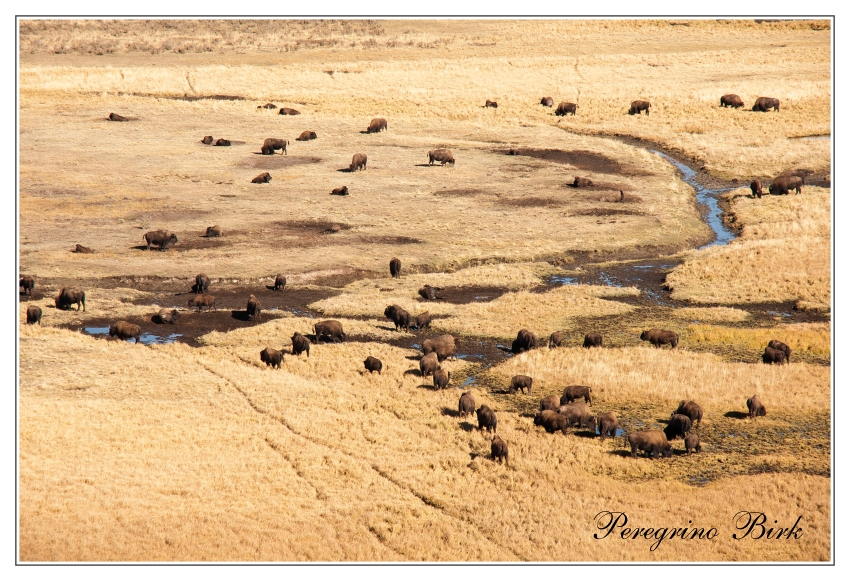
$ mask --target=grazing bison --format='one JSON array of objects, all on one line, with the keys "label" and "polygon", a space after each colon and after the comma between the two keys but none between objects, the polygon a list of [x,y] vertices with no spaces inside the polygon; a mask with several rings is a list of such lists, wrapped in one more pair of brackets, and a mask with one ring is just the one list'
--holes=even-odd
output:
[{"label": "grazing bison", "polygon": [[304,352],[306,352],[308,359],[310,355],[310,348],[311,344],[310,340],[299,332],[295,332],[291,339],[292,343],[292,355],[297,356]]},{"label": "grazing bison", "polygon": [[215,225],[213,226],[207,227],[205,235],[207,237],[222,237],[222,231],[219,225]]},{"label": "grazing bison", "polygon": [[484,107],[486,108],[487,107],[498,108],[498,106],[497,102],[489,100],[486,100]]},{"label": "grazing bison", "polygon": [[19,286],[24,295],[31,295],[34,288],[35,282],[33,277],[29,276],[23,276],[19,278]]},{"label": "grazing bison", "polygon": [[392,278],[396,278],[396,279],[400,278],[401,267],[401,263],[400,259],[396,258],[392,258],[390,262],[390,271]]},{"label": "grazing bison", "polygon": [[429,375],[433,375],[435,371],[440,368],[439,361],[437,354],[433,352],[422,357],[420,361],[420,372],[422,377],[426,377]]},{"label": "grazing bison", "polygon": [[291,108],[284,107],[279,110],[279,115],[298,115],[302,114],[298,110]]},{"label": "grazing bison", "polygon": [[508,447],[506,442],[497,435],[494,435],[491,445],[491,454],[493,461],[498,461],[507,464],[508,460]]},{"label": "grazing bison", "polygon": [[382,362],[378,359],[372,356],[368,356],[364,362],[364,366],[366,370],[370,373],[377,371],[381,376],[382,372]]},{"label": "grazing bison", "polygon": [[357,153],[352,157],[352,161],[349,167],[348,171],[353,172],[358,170],[365,170],[367,163],[367,156],[361,153]]},{"label": "grazing bison", "polygon": [[470,414],[474,413],[476,405],[474,397],[472,393],[467,391],[462,394],[459,400],[458,408],[459,416],[463,418],[467,417]]},{"label": "grazing bison", "polygon": [[559,399],[558,395],[551,395],[543,398],[540,402],[540,411],[548,410],[557,411],[560,406]]},{"label": "grazing bison", "polygon": [[534,333],[526,329],[523,329],[518,332],[516,339],[512,342],[511,353],[517,354],[537,348],[537,338]]},{"label": "grazing bison", "polygon": [[69,309],[72,304],[76,304],[76,310],[79,311],[81,305],[84,312],[86,309],[86,299],[85,292],[80,290],[65,288],[63,287],[60,291],[59,295],[55,298],[55,308],[64,310]]},{"label": "grazing bison", "polygon": [[392,320],[394,323],[396,330],[402,329],[406,331],[409,330],[411,317],[407,311],[398,305],[387,306],[384,312],[384,316]]},{"label": "grazing bison", "polygon": [[598,347],[602,347],[602,338],[601,334],[597,333],[590,333],[585,336],[583,344],[584,348]]},{"label": "grazing bison", "polygon": [[203,137],[203,138],[200,142],[203,144],[207,145],[211,145],[214,141],[214,140],[213,136],[209,135]]},{"label": "grazing bison", "polygon": [[479,426],[479,430],[483,430],[485,429],[489,432],[495,432],[497,427],[497,419],[495,413],[487,405],[483,405],[476,410]]},{"label": "grazing bison", "polygon": [[791,350],[789,346],[782,342],[774,339],[768,343],[768,347],[781,351],[785,354],[786,363],[790,363]]},{"label": "grazing bison", "polygon": [[267,103],[264,105],[257,106],[258,109],[274,109],[278,108],[275,104],[269,103]]},{"label": "grazing bison", "polygon": [[296,140],[297,141],[304,141],[313,140],[317,139],[317,135],[315,131],[304,130]]},{"label": "grazing bison", "polygon": [[616,435],[616,431],[619,427],[616,415],[614,412],[607,412],[597,415],[597,428],[601,439],[604,440],[606,436],[615,437]]},{"label": "grazing bison", "polygon": [[439,149],[435,150],[428,151],[429,165],[433,165],[434,162],[437,161],[441,163],[441,167],[448,163],[453,166],[456,163],[450,150],[444,149]]},{"label": "grazing bison", "polygon": [[720,106],[725,107],[740,108],[745,106],[742,100],[738,95],[734,94],[723,95],[720,99]]},{"label": "grazing bison", "polygon": [[261,316],[261,305],[260,301],[256,298],[254,294],[250,294],[246,309],[247,313],[249,319],[259,320]]},{"label": "grazing bison", "polygon": [[564,116],[569,113],[575,116],[576,112],[577,105],[575,103],[565,102],[560,102],[555,112],[555,115],[560,116]]},{"label": "grazing bison", "polygon": [[641,111],[645,111],[646,115],[648,115],[651,106],[650,102],[642,100],[636,100],[631,103],[631,106],[628,112],[631,115],[637,114],[639,115]]},{"label": "grazing bison", "polygon": [[753,419],[760,416],[766,416],[766,408],[762,404],[760,399],[758,395],[754,395],[746,401],[747,407],[749,411],[750,418]]},{"label": "grazing bison", "polygon": [[108,333],[110,337],[117,337],[122,340],[128,340],[132,337],[137,345],[140,341],[141,330],[139,326],[125,321],[118,321],[109,327],[109,331]]},{"label": "grazing bison", "polygon": [[331,341],[335,343],[344,341],[346,339],[346,335],[343,330],[342,324],[338,321],[334,320],[320,321],[314,325],[314,331],[317,343],[321,340],[321,337],[326,337]]},{"label": "grazing bison", "polygon": [[525,375],[516,375],[512,377],[509,388],[509,393],[513,394],[524,389],[529,396],[532,390],[533,378]]},{"label": "grazing bison", "polygon": [[759,97],[755,102],[752,108],[753,111],[757,111],[766,112],[772,108],[776,111],[779,111],[780,104],[779,100],[775,98],[765,97]]},{"label": "grazing bison", "polygon": [[593,186],[592,180],[588,178],[580,177],[576,176],[572,185],[575,188],[589,187]]},{"label": "grazing bison", "polygon": [[458,342],[452,335],[444,334],[435,338],[427,339],[422,343],[422,350],[424,355],[431,353],[436,353],[439,361],[443,361],[451,357],[457,358],[456,351],[457,353]]},{"label": "grazing bison", "polygon": [[553,433],[560,430],[565,436],[567,431],[567,419],[556,411],[548,410],[544,410],[536,414],[534,418],[534,425],[542,426],[549,433]]},{"label": "grazing bison", "polygon": [[751,182],[750,187],[753,197],[761,198],[763,194],[762,185],[759,180],[755,180]]},{"label": "grazing bison", "polygon": [[285,139],[275,138],[266,138],[263,143],[261,150],[262,155],[272,155],[277,150],[281,150],[281,154],[287,154],[287,146],[289,141]]},{"label": "grazing bison", "polygon": [[287,280],[285,276],[281,274],[277,274],[275,278],[273,289],[275,291],[281,291],[285,290],[285,287],[287,283]]},{"label": "grazing bison", "polygon": [[560,403],[563,405],[571,403],[577,399],[583,397],[586,403],[592,404],[591,397],[592,388],[588,386],[576,385],[566,386],[561,397]]},{"label": "grazing bison", "polygon": [[259,184],[271,182],[272,178],[268,172],[264,172],[251,180],[251,183]]},{"label": "grazing bison", "polygon": [[556,347],[560,347],[564,339],[563,334],[556,331],[551,334],[549,340],[548,344],[548,348],[551,349]]},{"label": "grazing bison", "polygon": [[168,231],[159,230],[155,231],[151,231],[146,233],[143,237],[147,244],[147,250],[150,250],[151,245],[158,246],[161,251],[165,251],[167,247],[178,243],[178,238],[175,233]]},{"label": "grazing bison", "polygon": [[803,179],[797,176],[778,176],[769,187],[770,194],[775,195],[788,195],[791,190],[795,190],[798,195],[802,192]]},{"label": "grazing bison", "polygon": [[214,142],[212,146],[231,146],[231,141],[227,139],[221,138],[220,138]]},{"label": "grazing bison", "polygon": [[556,411],[566,419],[568,427],[579,427],[583,429],[595,430],[597,419],[590,411],[586,404],[581,402],[576,402],[558,406]]},{"label": "grazing bison", "polygon": [[416,329],[421,330],[426,328],[430,328],[431,320],[430,314],[427,310],[426,312],[416,315],[415,319]]},{"label": "grazing bison", "polygon": [[349,194],[349,190],[347,186],[341,186],[343,187],[338,187],[332,190],[331,195],[346,196],[350,195]]},{"label": "grazing bison", "polygon": [[176,309],[162,308],[156,316],[161,324],[174,324],[178,321],[180,317],[180,313]]},{"label": "grazing bison", "polygon": [[631,434],[626,438],[631,448],[631,457],[635,459],[637,450],[644,450],[652,458],[657,456],[672,457],[672,448],[665,435],[661,430],[642,430]]},{"label": "grazing bison", "polygon": [[552,97],[543,97],[540,102],[541,105],[548,107],[553,107],[554,105],[554,101]]},{"label": "grazing bison", "polygon": [[27,309],[26,314],[26,318],[27,324],[34,324],[38,323],[41,324],[42,314],[42,309],[38,306],[34,305],[30,305]]},{"label": "grazing bison", "polygon": [[672,441],[674,439],[678,437],[684,438],[691,429],[692,425],[690,418],[688,416],[680,414],[673,414],[668,424],[663,430],[668,440]]},{"label": "grazing bison", "polygon": [[94,252],[92,249],[79,244],[76,244],[75,248],[72,252],[84,254],[93,254]]},{"label": "grazing bison", "polygon": [[284,359],[284,355],[283,351],[273,349],[267,346],[260,354],[261,361],[272,368],[280,368]]},{"label": "grazing bison", "polygon": [[762,360],[764,364],[782,364],[787,363],[786,356],[784,352],[778,349],[767,346],[762,356]]},{"label": "grazing bison", "polygon": [[192,298],[188,301],[188,306],[190,309],[194,307],[198,307],[198,312],[201,312],[202,308],[206,307],[210,310],[216,309],[216,297],[209,295],[199,295]]},{"label": "grazing bison", "polygon": [[640,336],[640,339],[644,341],[648,341],[657,348],[665,344],[669,344],[673,350],[678,346],[678,334],[672,331],[658,329],[654,328],[654,329],[643,331]]},{"label": "grazing bison", "polygon": [[682,400],[680,403],[678,408],[671,414],[671,419],[673,415],[680,414],[688,417],[691,421],[693,426],[698,426],[701,422],[703,415],[703,410],[696,402],[689,400]]},{"label": "grazing bison", "polygon": [[698,434],[694,431],[691,431],[685,436],[684,441],[686,452],[690,454],[694,451],[697,453],[701,452],[701,446]]},{"label": "grazing bison", "polygon": [[423,298],[427,300],[436,300],[442,298],[438,296],[438,292],[443,289],[439,287],[433,287],[430,285],[426,284],[423,288],[419,289],[418,294]]},{"label": "grazing bison", "polygon": [[439,389],[441,390],[447,388],[450,381],[450,372],[445,370],[440,367],[433,374],[433,382],[435,389]]},{"label": "grazing bison", "polygon": [[198,294],[205,294],[209,287],[210,283],[210,279],[205,274],[201,273],[201,274],[196,275],[195,283],[192,287],[192,292]]},{"label": "grazing bison", "polygon": [[371,120],[371,121],[367,129],[367,133],[376,133],[382,130],[387,132],[387,123],[386,119],[380,118],[375,118]]},{"label": "grazing bison", "polygon": [[129,119],[128,118],[114,113],[110,113],[107,119],[111,121],[115,121],[120,122],[129,121]]}]

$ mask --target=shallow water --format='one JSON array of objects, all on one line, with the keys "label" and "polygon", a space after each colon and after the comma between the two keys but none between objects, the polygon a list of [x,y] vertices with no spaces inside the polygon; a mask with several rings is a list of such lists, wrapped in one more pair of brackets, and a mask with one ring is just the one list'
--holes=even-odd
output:
[{"label": "shallow water", "polygon": [[[155,344],[166,344],[173,343],[183,334],[176,333],[172,333],[166,336],[162,336],[149,333],[142,333],[140,336],[141,343],[146,345]],[[109,327],[86,327],[82,329],[87,334],[96,336],[99,335],[107,335],[109,332]],[[128,342],[133,342],[136,340],[128,340]]]}]

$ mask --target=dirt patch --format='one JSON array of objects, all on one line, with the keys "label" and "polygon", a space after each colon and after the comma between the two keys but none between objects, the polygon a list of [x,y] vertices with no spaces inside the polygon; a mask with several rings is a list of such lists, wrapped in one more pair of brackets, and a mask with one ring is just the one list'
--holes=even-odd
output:
[{"label": "dirt patch", "polygon": [[[219,94],[211,95],[189,96],[190,95],[178,96],[169,96],[141,93],[129,92],[118,92],[118,96],[128,96],[149,98],[184,101],[191,102],[202,100],[224,100],[229,101],[246,100],[245,97],[229,95],[223,95]],[[102,95],[99,93],[89,93],[89,94],[98,96]]]},{"label": "dirt patch", "polygon": [[360,236],[357,240],[371,244],[403,245],[410,244],[420,244],[424,242],[423,240],[402,236]]},{"label": "dirt patch", "polygon": [[[183,252],[191,250],[214,248],[218,248],[222,246],[232,244],[223,237],[218,237],[208,238],[197,233],[178,235],[179,242],[174,245],[169,245],[164,252]],[[145,252],[148,252],[147,244],[141,244],[131,248]],[[150,252],[160,252],[159,247],[151,245]]]},{"label": "dirt patch", "polygon": [[322,158],[311,156],[299,156],[279,155],[264,156],[258,155],[242,161],[239,165],[252,168],[265,170],[280,169],[287,167],[310,164],[315,164],[321,162]]},{"label": "dirt patch", "polygon": [[469,188],[471,189],[456,189],[435,191],[434,195],[440,196],[453,197],[473,197],[479,195],[486,195],[489,193],[482,190]]},{"label": "dirt patch", "polygon": [[[530,157],[556,163],[573,166],[580,170],[608,174],[623,174],[623,166],[615,160],[604,155],[586,150],[573,150],[567,151],[555,149],[538,149],[520,148],[513,150],[513,155]],[[507,155],[509,150],[497,150],[499,154]]]},{"label": "dirt patch", "polygon": [[416,300],[423,303],[440,302],[447,302],[453,304],[465,304],[475,302],[489,302],[497,298],[510,291],[507,288],[487,286],[447,286],[442,288],[438,293],[440,298],[435,301],[430,301],[420,298]]},{"label": "dirt patch", "polygon": [[561,200],[554,198],[537,197],[529,196],[530,197],[516,198],[500,198],[496,203],[503,206],[528,208],[529,207],[540,207],[544,208],[559,207],[566,204],[567,200]]},{"label": "dirt patch", "polygon": [[633,210],[604,208],[590,208],[592,209],[581,210],[567,215],[570,216],[604,216],[627,215],[645,215],[644,212]]}]

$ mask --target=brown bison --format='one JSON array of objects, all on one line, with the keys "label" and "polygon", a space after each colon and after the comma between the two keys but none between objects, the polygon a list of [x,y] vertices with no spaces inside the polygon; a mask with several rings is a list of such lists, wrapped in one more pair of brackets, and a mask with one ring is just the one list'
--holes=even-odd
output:
[{"label": "brown bison", "polygon": [[691,421],[693,426],[698,426],[701,422],[703,415],[703,410],[696,402],[689,400],[682,400],[680,403],[678,408],[671,414],[671,419],[673,415],[679,414],[687,416]]},{"label": "brown bison", "polygon": [[586,404],[582,402],[576,402],[558,406],[556,411],[566,419],[568,427],[579,427],[583,429],[595,430],[597,419],[590,411]]},{"label": "brown bison", "polygon": [[427,300],[436,300],[442,298],[438,296],[438,292],[443,289],[439,287],[434,287],[430,285],[426,284],[423,288],[419,289],[418,294],[423,298]]},{"label": "brown bison", "polygon": [[551,334],[549,340],[548,344],[548,348],[551,349],[556,347],[560,347],[564,339],[563,334],[556,331]]},{"label": "brown bison", "polygon": [[526,329],[523,329],[518,332],[516,339],[512,342],[511,353],[517,354],[537,348],[537,338],[534,333]]},{"label": "brown bison", "polygon": [[221,138],[220,138],[214,142],[212,146],[231,146],[231,141],[227,139]]},{"label": "brown bison", "polygon": [[486,100],[484,107],[498,108],[498,106],[497,102],[489,100]]},{"label": "brown bison", "polygon": [[195,283],[192,287],[192,292],[198,294],[205,294],[209,287],[210,283],[210,279],[205,274],[201,273],[201,274],[196,275]]},{"label": "brown bison", "polygon": [[650,102],[642,100],[636,100],[631,103],[631,106],[628,112],[629,115],[640,114],[641,111],[645,111],[646,115],[648,115],[651,106]]},{"label": "brown bison", "polygon": [[431,320],[430,314],[427,310],[426,312],[416,315],[415,319],[416,329],[421,330],[426,328],[430,328]]},{"label": "brown bison", "polygon": [[461,396],[459,400],[458,408],[459,416],[463,418],[467,417],[470,414],[474,413],[476,405],[474,397],[471,392],[464,392]]},{"label": "brown bison", "polygon": [[801,178],[801,185],[806,185],[806,179],[815,172],[809,169],[796,169],[794,170],[787,170],[782,172],[779,176],[793,176]]},{"label": "brown bison", "polygon": [[320,321],[314,325],[314,331],[317,343],[324,337],[335,343],[344,341],[346,339],[346,335],[343,330],[342,324],[338,321],[334,320]]},{"label": "brown bison", "polygon": [[567,423],[567,419],[556,411],[548,410],[544,410],[536,414],[533,421],[535,425],[544,427],[545,431],[549,433],[553,433],[560,430],[565,436],[566,434],[568,425]]},{"label": "brown bison", "polygon": [[524,389],[529,396],[532,390],[533,378],[525,375],[516,375],[511,378],[509,389],[509,393],[513,394]]},{"label": "brown bison", "polygon": [[762,185],[759,180],[755,180],[751,182],[750,187],[753,197],[761,198],[763,194]]},{"label": "brown bison", "polygon": [[382,130],[387,132],[387,123],[386,119],[380,118],[375,118],[371,120],[371,121],[367,129],[367,133],[376,133]]},{"label": "brown bison", "polygon": [[475,411],[476,413],[479,425],[479,430],[483,430],[485,429],[489,432],[495,432],[497,427],[497,419],[495,413],[487,405],[483,405]]},{"label": "brown bison", "polygon": [[644,341],[648,341],[657,348],[665,344],[669,344],[673,350],[678,346],[678,334],[672,331],[657,329],[655,328],[650,330],[646,330],[641,333],[640,339]]},{"label": "brown bison", "polygon": [[493,461],[504,462],[506,465],[508,461],[508,447],[505,441],[501,439],[498,435],[494,435],[491,445],[491,454]]},{"label": "brown bison", "polygon": [[317,139],[317,134],[313,131],[306,130],[301,133],[299,137],[296,138],[296,141],[304,141],[313,140]]},{"label": "brown bison", "polygon": [[260,301],[256,298],[254,294],[250,294],[246,309],[247,315],[249,319],[259,320],[261,316],[261,305]]},{"label": "brown bison", "polygon": [[129,118],[114,113],[110,113],[107,119],[111,121],[115,121],[120,122],[129,121]]},{"label": "brown bison", "polygon": [[205,234],[206,237],[222,237],[222,231],[219,225],[215,225],[213,226],[207,227]]},{"label": "brown bison", "polygon": [[390,269],[391,277],[396,279],[400,278],[401,267],[401,263],[400,259],[396,258],[392,258],[390,262]]},{"label": "brown bison", "polygon": [[376,371],[381,375],[382,373],[382,362],[378,359],[372,356],[368,356],[364,362],[364,367],[370,374]]},{"label": "brown bison", "polygon": [[22,293],[26,295],[32,295],[32,291],[34,288],[35,282],[33,277],[29,276],[23,276],[19,278],[19,287]]},{"label": "brown bison", "polygon": [[27,324],[34,324],[38,323],[41,324],[42,314],[42,309],[38,306],[34,305],[30,305],[27,309],[26,314],[26,320]]},{"label": "brown bison", "polygon": [[190,309],[194,307],[198,307],[198,312],[201,312],[202,308],[206,307],[210,310],[214,310],[216,307],[216,297],[209,295],[199,295],[192,298],[188,301],[188,306]]},{"label": "brown bison", "polygon": [[672,457],[672,448],[665,435],[661,430],[642,430],[631,434],[626,438],[631,448],[631,457],[635,459],[637,450],[646,451],[648,456],[651,458],[658,456],[667,457]]},{"label": "brown bison", "polygon": [[450,150],[446,149],[438,149],[436,150],[432,150],[428,152],[429,165],[433,165],[435,161],[439,161],[442,167],[447,163],[453,165],[456,163]]},{"label": "brown bison", "polygon": [[606,412],[598,415],[597,418],[597,428],[601,439],[603,440],[607,437],[616,437],[616,432],[619,427],[617,418],[615,412]]},{"label": "brown bison", "polygon": [[802,192],[803,179],[797,176],[778,176],[769,187],[770,194],[775,195],[788,195],[791,190],[795,190],[798,195]]},{"label": "brown bison", "polygon": [[349,194],[349,190],[347,186],[341,186],[343,187],[338,187],[332,190],[331,195],[346,196],[350,195]]},{"label": "brown bison", "polygon": [[766,416],[766,408],[762,404],[760,399],[758,395],[754,395],[746,401],[747,407],[749,411],[749,415],[751,419],[761,416]]},{"label": "brown bison", "polygon": [[251,180],[251,183],[259,184],[271,182],[272,178],[268,172],[264,172]]},{"label": "brown bison", "polygon": [[161,251],[165,251],[167,247],[178,243],[178,238],[175,233],[168,231],[159,230],[147,232],[143,237],[146,242],[148,252],[150,249],[151,245],[158,246]]},{"label": "brown bison", "polygon": [[404,309],[396,304],[386,307],[384,312],[384,316],[392,320],[394,323],[396,330],[402,329],[408,332],[410,325],[410,314]]},{"label": "brown bison", "polygon": [[745,106],[742,100],[738,95],[734,94],[723,95],[720,99],[720,106],[725,107],[740,108]]},{"label": "brown bison", "polygon": [[266,103],[266,104],[258,106],[256,107],[259,109],[274,109],[279,108],[274,104],[270,103]]},{"label": "brown bison", "polygon": [[289,141],[285,139],[275,138],[266,138],[261,148],[261,153],[264,155],[272,155],[277,150],[281,150],[281,154],[287,154],[287,146]]},{"label": "brown bison", "polygon": [[79,244],[76,244],[75,249],[71,251],[75,253],[86,254],[93,254],[94,252],[92,249]]},{"label": "brown bison", "polygon": [[575,103],[565,102],[560,102],[555,112],[555,116],[564,116],[569,113],[575,116],[576,112],[577,105]]},{"label": "brown bison", "polygon": [[72,304],[76,304],[78,312],[82,306],[83,311],[86,311],[86,299],[85,292],[80,290],[65,288],[63,287],[60,291],[59,295],[55,298],[55,308],[64,310],[69,309]]},{"label": "brown bison", "polygon": [[558,395],[551,395],[543,398],[540,402],[540,411],[548,410],[557,411],[560,406],[559,399]]},{"label": "brown bison", "polygon": [[109,327],[109,337],[117,337],[122,340],[128,340],[132,337],[137,345],[140,341],[141,330],[139,326],[125,321],[118,321]]},{"label": "brown bison", "polygon": [[597,333],[590,333],[585,336],[583,344],[584,348],[598,347],[602,347],[602,338],[601,334]]},{"label": "brown bison", "polygon": [[667,439],[671,441],[678,437],[684,438],[691,429],[692,425],[690,418],[688,416],[680,414],[673,414],[667,426],[663,430]]},{"label": "brown bison", "polygon": [[419,364],[421,376],[426,377],[429,375],[433,375],[440,367],[438,357],[436,353],[432,352],[422,357]]},{"label": "brown bison", "polygon": [[351,172],[357,171],[358,169],[362,171],[366,169],[367,161],[367,155],[360,153],[358,153],[353,155],[348,171]]},{"label": "brown bison", "polygon": [[755,102],[752,108],[753,111],[757,111],[766,112],[772,108],[776,111],[779,111],[780,104],[779,100],[775,98],[765,97],[759,97]]},{"label": "brown bison", "polygon": [[156,317],[161,324],[175,324],[180,318],[180,313],[175,309],[163,308],[157,313]]},{"label": "brown bison", "polygon": [[784,352],[778,349],[767,346],[762,356],[762,360],[764,364],[782,364],[787,363],[786,356]]},{"label": "brown bison", "polygon": [[583,397],[586,403],[592,404],[591,397],[592,388],[588,386],[576,385],[566,386],[561,397],[560,403],[563,405],[571,403],[577,399]]},{"label": "brown bison", "polygon": [[424,355],[431,353],[436,353],[438,360],[441,362],[449,358],[453,358],[457,359],[457,354],[458,341],[451,335],[445,334],[437,337],[425,340],[422,344],[422,350]]},{"label": "brown bison", "polygon": [[283,351],[273,349],[267,346],[260,354],[261,361],[272,368],[280,368],[284,359],[284,355]]},{"label": "brown bison", "polygon": [[554,101],[552,97],[543,97],[540,102],[541,105],[548,107],[553,107],[554,105]]},{"label": "brown bison", "polygon": [[768,343],[768,347],[781,351],[785,354],[786,363],[790,363],[791,350],[789,346],[782,342],[774,339]]},{"label": "brown bison", "polygon": [[292,355],[297,356],[304,352],[306,352],[308,359],[310,355],[310,348],[311,344],[310,340],[299,332],[295,332],[291,339],[292,343]]},{"label": "brown bison", "polygon": [[575,176],[574,181],[572,185],[575,188],[590,187],[594,185],[591,179],[582,177]]},{"label": "brown bison", "polygon": [[285,276],[281,274],[277,274],[275,278],[273,289],[275,291],[281,291],[285,290],[285,287],[287,283],[287,280]]},{"label": "brown bison", "polygon": [[686,452],[690,454],[694,451],[697,453],[701,452],[701,446],[698,434],[694,431],[690,431],[685,437],[684,440]]},{"label": "brown bison", "polygon": [[450,372],[439,367],[433,374],[433,382],[435,389],[439,389],[441,390],[447,388],[450,381]]},{"label": "brown bison", "polygon": [[298,115],[302,114],[298,110],[291,108],[284,107],[279,110],[279,115]]},{"label": "brown bison", "polygon": [[214,140],[213,136],[209,135],[203,137],[203,138],[200,142],[203,144],[207,145],[211,145],[214,141]]}]

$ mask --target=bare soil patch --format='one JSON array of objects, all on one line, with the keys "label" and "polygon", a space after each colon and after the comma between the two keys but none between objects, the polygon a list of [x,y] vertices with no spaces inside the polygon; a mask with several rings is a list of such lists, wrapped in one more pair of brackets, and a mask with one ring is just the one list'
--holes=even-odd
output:
[{"label": "bare soil patch", "polygon": [[[601,154],[586,150],[570,150],[518,148],[512,150],[514,156],[525,156],[575,167],[579,170],[610,174],[618,174],[623,173],[623,167],[618,161]],[[498,153],[508,155],[508,150],[497,150]]]},{"label": "bare soil patch", "polygon": [[602,208],[590,208],[592,209],[580,210],[570,214],[570,216],[604,216],[627,215],[645,215],[645,213],[637,210]]},{"label": "bare soil patch", "polygon": [[479,189],[469,188],[464,189],[452,189],[435,191],[433,195],[451,197],[473,197],[479,195],[487,195],[488,192]]},{"label": "bare soil patch", "polygon": [[447,286],[442,288],[438,293],[440,298],[435,301],[430,301],[420,298],[417,300],[423,303],[438,302],[442,301],[454,304],[465,304],[475,302],[489,302],[498,298],[511,290],[505,288],[492,286],[467,286],[457,287]]},{"label": "bare soil patch", "polygon": [[551,198],[528,196],[530,197],[516,198],[499,198],[496,203],[499,205],[511,207],[520,207],[524,208],[535,207],[547,208],[558,207],[568,204],[567,200],[560,200],[555,198]]},{"label": "bare soil patch", "polygon": [[270,170],[301,165],[314,164],[321,162],[322,158],[311,156],[279,155],[279,154],[263,156],[259,153],[255,153],[258,157],[247,158],[241,162],[241,165],[258,169]]}]

